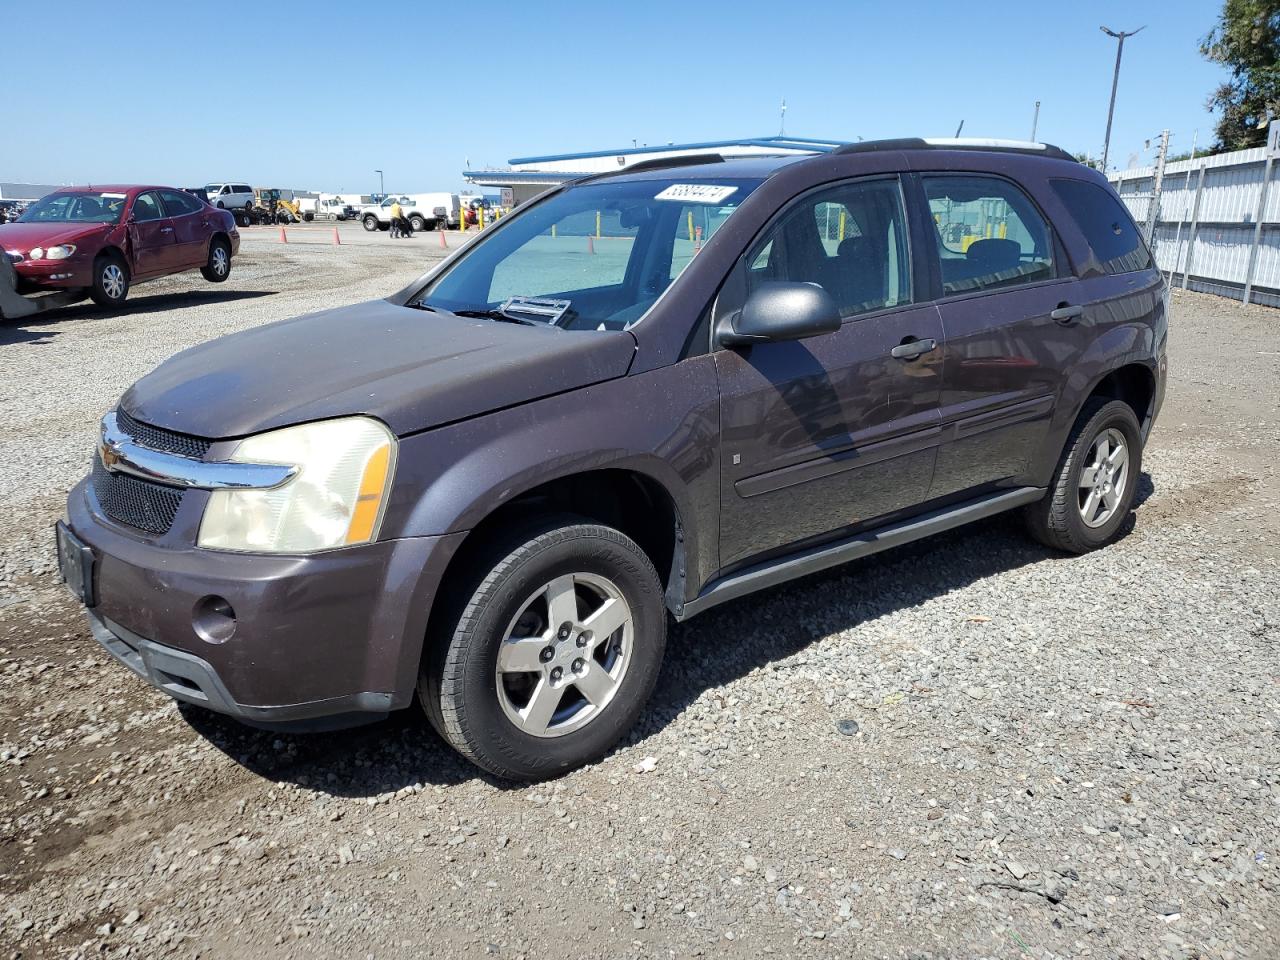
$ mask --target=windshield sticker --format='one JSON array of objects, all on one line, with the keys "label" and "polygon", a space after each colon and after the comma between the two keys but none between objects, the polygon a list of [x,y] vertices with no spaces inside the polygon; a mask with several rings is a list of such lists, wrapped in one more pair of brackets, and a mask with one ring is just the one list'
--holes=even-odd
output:
[{"label": "windshield sticker", "polygon": [[711,184],[672,184],[657,194],[654,199],[679,202],[718,205],[739,189],[735,186],[727,186]]},{"label": "windshield sticker", "polygon": [[119,193],[101,193],[98,195],[102,198],[115,199],[125,199],[127,194]]}]

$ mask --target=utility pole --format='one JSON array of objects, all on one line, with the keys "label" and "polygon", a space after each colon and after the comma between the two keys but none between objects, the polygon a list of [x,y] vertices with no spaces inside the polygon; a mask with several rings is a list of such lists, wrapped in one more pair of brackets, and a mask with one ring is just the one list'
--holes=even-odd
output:
[{"label": "utility pole", "polygon": [[1118,40],[1117,54],[1116,59],[1103,148],[1101,169],[1105,176],[1109,151],[1109,145],[1123,49],[1125,39],[1138,33],[1145,29],[1145,25],[1133,31],[1114,31],[1107,27],[1101,26],[1101,30],[1108,35]]},{"label": "utility pole", "polygon": [[1149,203],[1148,220],[1146,228],[1146,237],[1148,245],[1154,253],[1155,243],[1155,230],[1159,216],[1162,187],[1170,134],[1169,129],[1162,130],[1153,182],[1152,196]]},{"label": "utility pole", "polygon": [[1033,118],[1033,123],[1030,138],[1031,142],[1036,142],[1036,137],[1038,125],[1038,117],[1040,110],[1040,102],[1038,99],[1035,103]]}]

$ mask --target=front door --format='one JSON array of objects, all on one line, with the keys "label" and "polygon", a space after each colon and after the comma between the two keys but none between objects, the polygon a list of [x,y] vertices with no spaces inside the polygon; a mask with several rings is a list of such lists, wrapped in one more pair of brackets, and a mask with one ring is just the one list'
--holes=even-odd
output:
[{"label": "front door", "polygon": [[[807,281],[823,286],[840,305],[843,322],[840,331],[810,339],[719,350],[715,355],[721,398],[722,472],[721,567],[727,567],[916,506],[927,497],[940,433],[938,412],[942,331],[936,307],[916,304],[902,191],[897,177],[844,182],[817,190],[795,200],[739,264],[743,297],[766,281]],[[918,344],[893,356],[895,347]]]},{"label": "front door", "polygon": [[944,443],[940,448],[930,498],[944,497],[992,484],[1024,482],[1038,461],[1065,373],[1080,350],[1080,335],[1054,319],[1055,312],[1077,303],[1079,285],[1062,259],[1045,218],[1020,186],[999,177],[968,174],[923,174],[921,180],[936,234],[935,242],[942,292],[939,308],[946,337],[941,403]]},{"label": "front door", "polygon": [[173,223],[166,215],[158,194],[152,190],[138,195],[134,200],[128,232],[132,250],[132,272],[134,279],[156,275],[173,269],[176,257],[175,233]]}]

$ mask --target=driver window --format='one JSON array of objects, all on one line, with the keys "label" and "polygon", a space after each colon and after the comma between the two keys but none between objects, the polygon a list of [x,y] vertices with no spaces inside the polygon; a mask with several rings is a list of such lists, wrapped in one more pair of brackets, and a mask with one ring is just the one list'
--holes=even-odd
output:
[{"label": "driver window", "polygon": [[164,215],[157,197],[154,193],[142,193],[135,199],[133,207],[133,215],[136,221],[143,222],[163,219]]},{"label": "driver window", "polygon": [[771,229],[747,257],[748,294],[767,281],[809,282],[822,286],[836,301],[844,318],[912,302],[904,206],[897,178],[844,184],[812,193],[796,202]]}]

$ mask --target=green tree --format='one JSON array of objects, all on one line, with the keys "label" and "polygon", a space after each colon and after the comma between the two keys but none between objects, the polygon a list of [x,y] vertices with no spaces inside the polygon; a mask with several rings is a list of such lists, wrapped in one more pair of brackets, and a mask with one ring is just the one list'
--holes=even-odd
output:
[{"label": "green tree", "polygon": [[1266,137],[1265,126],[1268,109],[1280,113],[1280,0],[1225,0],[1218,23],[1201,41],[1200,52],[1212,62],[1225,66],[1230,72],[1230,79],[1215,90],[1208,100],[1209,109],[1220,113],[1215,129],[1218,150],[1234,150],[1263,145]]}]

